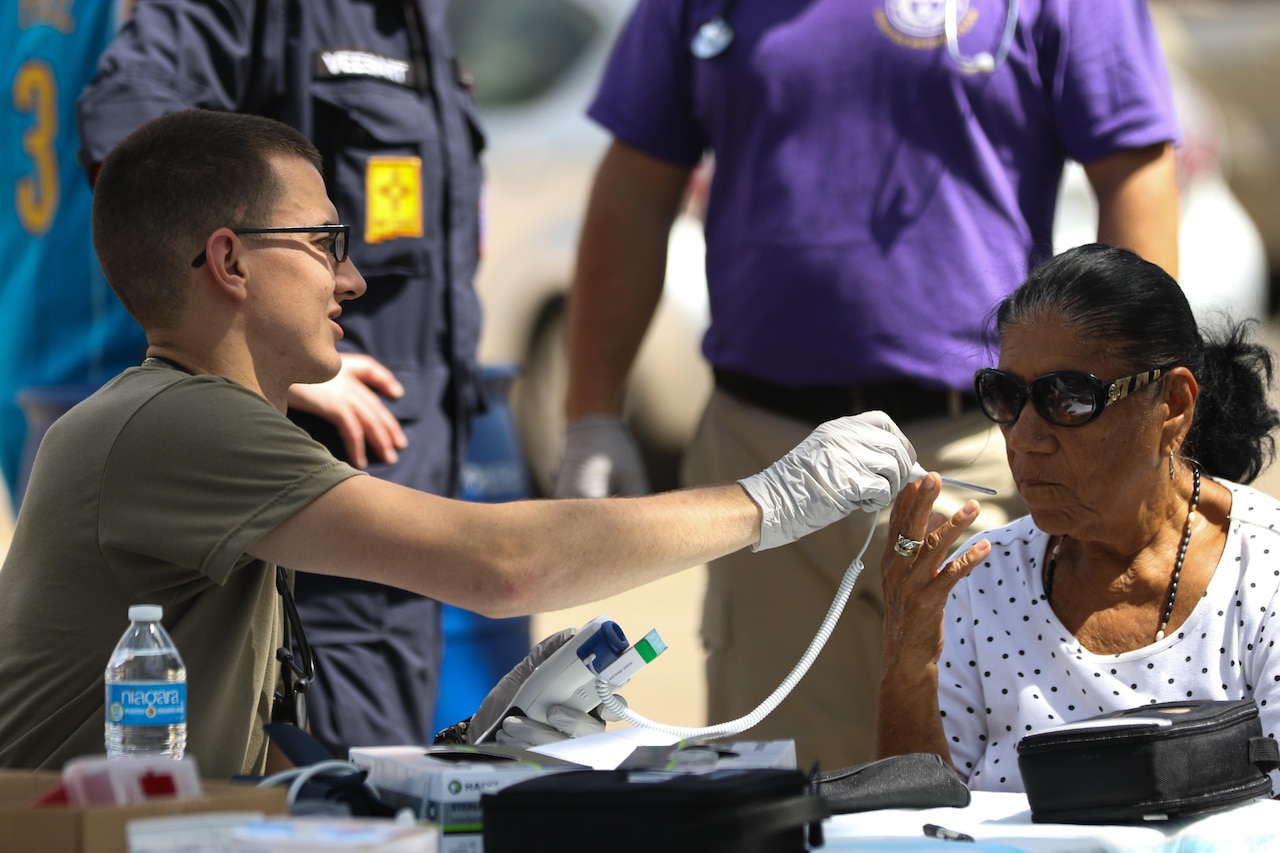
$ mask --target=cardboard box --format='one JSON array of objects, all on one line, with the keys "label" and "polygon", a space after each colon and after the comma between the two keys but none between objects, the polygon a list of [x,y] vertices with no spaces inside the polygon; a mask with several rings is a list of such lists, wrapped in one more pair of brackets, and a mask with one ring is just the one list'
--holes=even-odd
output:
[{"label": "cardboard box", "polygon": [[168,798],[130,805],[78,808],[65,806],[31,807],[32,800],[56,786],[60,779],[60,772],[6,770],[0,773],[0,851],[41,851],[45,853],[127,853],[126,826],[129,821],[139,818],[181,814],[229,811],[257,812],[266,815],[287,815],[286,789],[282,787],[260,788],[247,785],[207,781],[203,783],[204,796],[197,798]]}]

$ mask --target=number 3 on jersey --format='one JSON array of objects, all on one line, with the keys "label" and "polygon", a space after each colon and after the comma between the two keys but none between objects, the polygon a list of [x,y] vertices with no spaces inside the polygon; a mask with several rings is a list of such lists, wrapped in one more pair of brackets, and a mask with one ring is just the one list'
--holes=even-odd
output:
[{"label": "number 3 on jersey", "polygon": [[15,208],[24,230],[32,236],[43,236],[51,226],[59,201],[59,178],[55,147],[58,128],[56,106],[57,86],[52,69],[44,61],[30,60],[19,67],[12,86],[13,102],[18,112],[31,114],[33,123],[23,136],[23,149],[31,159],[32,173],[18,178],[15,193]]}]

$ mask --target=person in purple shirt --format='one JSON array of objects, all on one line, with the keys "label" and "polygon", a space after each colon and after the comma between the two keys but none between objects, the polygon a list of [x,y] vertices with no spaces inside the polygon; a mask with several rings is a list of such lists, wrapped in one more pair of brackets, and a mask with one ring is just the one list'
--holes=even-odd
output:
[{"label": "person in purple shirt", "polygon": [[[711,322],[702,347],[716,384],[684,464],[688,483],[726,482],[754,469],[831,415],[881,408],[905,426],[926,468],[995,487],[1001,495],[983,502],[981,524],[997,527],[1026,512],[1008,475],[1002,439],[978,411],[972,395],[973,370],[986,362],[983,320],[1038,262],[1048,259],[1057,190],[1066,158],[1082,162],[1100,207],[1097,241],[1128,248],[1177,276],[1178,192],[1173,150],[1178,132],[1169,77],[1143,0],[753,0],[640,0],[614,50],[589,115],[613,134],[589,200],[570,302],[566,448],[556,487],[558,496],[643,493],[647,488],[636,448],[619,419],[626,377],[662,289],[667,237],[694,168],[709,157],[715,163],[705,221]],[[871,517],[865,515],[774,553],[736,554],[711,564],[704,619],[710,722],[735,718],[755,708],[791,669],[824,616],[846,566],[868,539]],[[791,696],[749,736],[796,739],[801,766],[839,767],[871,759],[880,668],[883,603],[878,565],[884,526],[866,551],[868,567],[825,653]]]}]

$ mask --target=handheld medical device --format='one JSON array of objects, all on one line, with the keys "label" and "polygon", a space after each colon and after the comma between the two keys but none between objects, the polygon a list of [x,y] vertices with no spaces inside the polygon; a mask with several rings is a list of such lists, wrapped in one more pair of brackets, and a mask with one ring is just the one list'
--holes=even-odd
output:
[{"label": "handheld medical device", "polygon": [[[994,496],[999,493],[994,489],[948,476],[940,476],[941,481],[944,485]],[[912,463],[907,481],[914,482],[924,478],[928,472],[918,463]]]},{"label": "handheld medical device", "polygon": [[512,715],[521,716],[546,724],[548,712],[552,706],[564,706],[587,713],[600,704],[596,684],[603,684],[610,694],[627,683],[633,675],[667,649],[656,630],[651,631],[640,641],[631,646],[617,623],[602,615],[592,620],[537,667],[518,689],[507,708],[486,731],[480,733],[473,741],[479,744],[489,739],[505,717]]},{"label": "handheld medical device", "polygon": [[996,495],[997,491],[994,489],[947,476],[941,476],[941,480],[942,484],[972,491],[987,495]]},{"label": "handheld medical device", "polygon": [[[591,621],[549,657],[523,682],[506,710],[472,742],[481,743],[489,739],[505,717],[516,714],[546,724],[549,709],[559,704],[587,713],[599,706],[617,720],[684,739],[712,738],[738,734],[758,724],[782,702],[809,669],[831,635],[863,568],[862,557],[874,534],[880,513],[877,509],[867,540],[846,570],[836,594],[818,630],[798,662],[774,691],[749,714],[731,721],[700,728],[671,726],[653,721],[630,710],[614,692],[667,648],[654,629],[638,643],[630,647],[619,625],[602,615]],[[942,484],[993,495],[996,490],[954,478],[942,477]],[[909,481],[920,480],[927,472],[918,464],[913,464]]]}]

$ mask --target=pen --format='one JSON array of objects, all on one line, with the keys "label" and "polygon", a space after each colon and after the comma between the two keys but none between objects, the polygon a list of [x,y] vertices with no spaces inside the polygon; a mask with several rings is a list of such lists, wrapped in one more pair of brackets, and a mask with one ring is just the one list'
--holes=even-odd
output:
[{"label": "pen", "polygon": [[974,842],[975,839],[970,835],[953,830],[934,824],[925,824],[923,828],[924,834],[929,837],[944,840],[963,842]]}]

